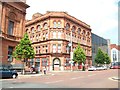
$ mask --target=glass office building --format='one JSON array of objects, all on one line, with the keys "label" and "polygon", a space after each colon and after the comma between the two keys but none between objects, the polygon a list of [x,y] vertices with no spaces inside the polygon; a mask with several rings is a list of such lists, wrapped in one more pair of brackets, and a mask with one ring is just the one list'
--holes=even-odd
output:
[{"label": "glass office building", "polygon": [[92,65],[96,64],[95,63],[94,60],[97,52],[99,47],[100,48],[103,49],[101,50],[107,53],[108,54],[109,54],[108,49],[108,43],[107,39],[105,39],[97,35],[92,33]]}]

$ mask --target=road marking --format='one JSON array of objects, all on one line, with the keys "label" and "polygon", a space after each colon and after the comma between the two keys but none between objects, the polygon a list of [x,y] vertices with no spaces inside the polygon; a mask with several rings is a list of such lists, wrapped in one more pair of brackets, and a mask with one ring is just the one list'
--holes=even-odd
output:
[{"label": "road marking", "polygon": [[87,76],[91,77],[89,76],[95,76],[97,74],[92,74]]},{"label": "road marking", "polygon": [[71,78],[71,80],[79,79],[80,78],[84,78],[82,77],[73,77],[75,78]]},{"label": "road marking", "polygon": [[111,79],[114,77],[109,77],[108,79],[113,81],[120,82],[119,80]]},{"label": "road marking", "polygon": [[8,88],[12,88],[14,87],[10,87]]},{"label": "road marking", "polygon": [[45,82],[46,84],[53,83],[62,82],[64,80],[59,80],[57,81],[49,82]]}]

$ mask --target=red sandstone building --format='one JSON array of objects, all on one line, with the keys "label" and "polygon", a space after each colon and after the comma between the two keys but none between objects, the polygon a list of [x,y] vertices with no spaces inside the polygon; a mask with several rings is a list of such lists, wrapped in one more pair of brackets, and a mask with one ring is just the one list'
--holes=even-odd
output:
[{"label": "red sandstone building", "polygon": [[14,59],[13,59],[12,55],[13,49],[14,51],[16,45],[18,44],[20,40],[23,36],[25,31],[25,22],[26,8],[30,7],[24,2],[2,2],[3,0],[2,1],[0,0],[0,65],[2,64],[4,66],[10,66],[12,65],[14,67],[22,67],[22,63],[21,62]]},{"label": "red sandstone building", "polygon": [[26,31],[28,34],[34,48],[36,55],[34,59],[30,59],[29,62],[30,66],[33,65],[34,65],[41,68],[47,66],[47,68],[49,71],[56,70],[63,70],[70,69],[70,62],[69,64],[70,58],[70,51],[68,45],[70,41],[70,34],[72,31],[72,40],[73,46],[72,44],[73,52],[79,43],[84,50],[86,55],[86,65],[90,66],[91,64],[92,66],[92,60],[91,41],[91,30],[90,26],[83,22],[70,15],[65,12],[47,12],[47,13],[43,15],[39,13],[34,14],[32,18],[32,20],[27,21],[25,25],[26,25]]}]

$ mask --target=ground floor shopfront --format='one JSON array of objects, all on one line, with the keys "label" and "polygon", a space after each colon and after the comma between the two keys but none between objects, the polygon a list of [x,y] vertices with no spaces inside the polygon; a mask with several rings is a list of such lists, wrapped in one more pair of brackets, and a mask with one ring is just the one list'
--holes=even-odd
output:
[{"label": "ground floor shopfront", "polygon": [[[45,55],[37,56],[33,59],[29,59],[28,62],[27,66],[30,67],[34,65],[35,67],[40,68],[37,70],[41,71],[46,67],[48,71],[58,71],[71,70],[71,63],[70,60],[71,62],[69,55],[57,54],[52,54],[48,55]],[[85,66],[86,68],[92,65],[92,61],[91,57],[87,57],[86,60]],[[77,63],[73,63],[72,66],[73,68],[72,69],[78,69],[77,66],[78,68],[78,64]],[[81,64],[82,66],[82,63]]]}]

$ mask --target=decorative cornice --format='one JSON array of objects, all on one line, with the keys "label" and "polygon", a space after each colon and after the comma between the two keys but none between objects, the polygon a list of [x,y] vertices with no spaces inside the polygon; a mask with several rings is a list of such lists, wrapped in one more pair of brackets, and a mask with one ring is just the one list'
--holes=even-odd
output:
[{"label": "decorative cornice", "polygon": [[80,20],[79,20],[74,17],[70,15],[65,12],[47,12],[47,13],[41,16],[27,22],[26,23],[25,25],[28,26],[34,23],[38,22],[47,18],[54,17],[58,17],[65,18],[74,22],[84,27],[89,29],[90,30],[91,30],[90,27],[91,26],[85,23]]}]

